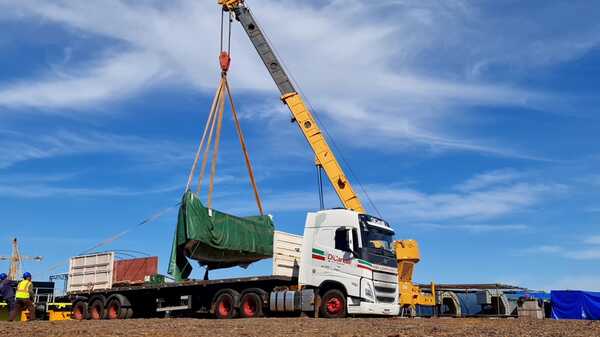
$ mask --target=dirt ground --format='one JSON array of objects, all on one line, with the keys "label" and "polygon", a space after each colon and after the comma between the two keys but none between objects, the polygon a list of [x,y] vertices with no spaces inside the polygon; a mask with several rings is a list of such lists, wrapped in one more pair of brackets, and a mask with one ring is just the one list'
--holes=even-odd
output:
[{"label": "dirt ground", "polygon": [[294,336],[333,336],[337,337],[366,336],[388,337],[421,336],[504,336],[508,337],[521,336],[600,336],[600,322],[504,319],[412,319],[392,318],[382,319],[371,318],[330,320],[307,318],[268,318],[262,319],[211,320],[207,319],[161,319],[110,321],[18,322],[12,323],[0,322],[0,336],[17,336],[21,337],[38,336],[155,336],[167,337],[200,336],[223,337],[239,336],[254,337]]}]

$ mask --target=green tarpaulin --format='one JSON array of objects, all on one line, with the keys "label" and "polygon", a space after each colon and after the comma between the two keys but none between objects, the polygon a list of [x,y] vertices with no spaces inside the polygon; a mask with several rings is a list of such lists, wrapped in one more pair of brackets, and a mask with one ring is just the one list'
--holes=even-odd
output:
[{"label": "green tarpaulin", "polygon": [[187,279],[192,271],[191,265],[188,258],[198,261],[201,266],[206,266],[209,270],[237,266],[243,266],[265,258],[271,258],[273,253],[273,236],[274,226],[270,216],[237,217],[204,207],[197,195],[189,191],[184,194],[178,217],[177,228],[175,234],[169,267],[169,274],[173,276],[178,280]]}]

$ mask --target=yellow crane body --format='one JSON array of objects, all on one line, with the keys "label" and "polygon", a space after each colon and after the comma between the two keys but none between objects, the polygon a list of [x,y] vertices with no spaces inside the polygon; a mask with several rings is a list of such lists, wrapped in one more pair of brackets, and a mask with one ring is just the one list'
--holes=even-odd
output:
[{"label": "yellow crane body", "polygon": [[287,74],[271,45],[250,11],[244,4],[243,0],[219,0],[218,4],[226,11],[233,12],[247,34],[278,88],[280,92],[282,101],[287,105],[291,112],[293,120],[297,123],[315,155],[315,163],[323,169],[345,208],[364,214],[365,210],[362,204],[327,142],[312,113]]},{"label": "yellow crane body", "polygon": [[328,144],[313,116],[298,93],[291,93],[283,96],[282,99],[289,108],[293,116],[316,156],[316,163],[321,166],[327,175],[342,203],[347,208],[353,210],[359,213],[365,213],[365,210],[339,164],[334,154]]},{"label": "yellow crane body", "polygon": [[414,285],[413,281],[414,269],[415,265],[420,261],[420,252],[418,244],[415,240],[399,240],[394,242],[396,258],[398,266],[399,301],[401,307],[406,307],[414,309],[416,305],[427,306],[436,306],[435,284],[431,283],[431,294],[423,293],[418,286]]}]

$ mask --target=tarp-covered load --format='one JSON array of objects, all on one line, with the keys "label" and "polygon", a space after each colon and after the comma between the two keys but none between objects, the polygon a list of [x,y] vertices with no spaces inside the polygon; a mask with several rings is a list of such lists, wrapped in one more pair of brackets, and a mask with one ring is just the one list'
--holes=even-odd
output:
[{"label": "tarp-covered load", "polygon": [[590,320],[600,320],[600,292],[572,291],[551,291],[552,319],[567,319]]},{"label": "tarp-covered load", "polygon": [[204,207],[197,195],[189,191],[184,194],[180,208],[169,268],[169,273],[179,280],[188,278],[192,270],[187,258],[197,260],[201,266],[205,266],[210,270],[235,266],[243,266],[259,260],[272,257],[274,226],[270,216],[237,217]]}]

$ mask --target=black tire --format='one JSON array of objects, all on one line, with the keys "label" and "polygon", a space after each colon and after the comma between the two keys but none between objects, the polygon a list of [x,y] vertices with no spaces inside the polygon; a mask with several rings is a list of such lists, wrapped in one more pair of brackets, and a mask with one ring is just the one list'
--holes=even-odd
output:
[{"label": "black tire", "polygon": [[228,292],[224,292],[218,296],[215,300],[213,304],[214,311],[216,318],[221,319],[231,319],[236,317],[238,312],[235,307],[234,297]]},{"label": "black tire", "polygon": [[106,307],[106,318],[110,320],[121,319],[125,319],[127,314],[127,308],[124,308],[121,302],[118,298],[114,298],[110,300],[109,301]]},{"label": "black tire", "polygon": [[126,313],[125,319],[131,319],[133,317],[134,313],[133,309],[131,308],[127,308]]},{"label": "black tire", "polygon": [[240,312],[240,316],[244,318],[255,318],[264,316],[263,303],[262,298],[256,293],[251,292],[243,295],[240,302],[240,306],[239,310]]},{"label": "black tire", "polygon": [[88,307],[87,303],[84,299],[79,301],[75,302],[72,307],[72,311],[71,318],[74,320],[86,320],[89,318]]},{"label": "black tire", "polygon": [[320,308],[320,316],[326,318],[342,318],[346,317],[347,312],[346,303],[346,297],[343,292],[337,289],[331,289],[326,291],[322,298]]},{"label": "black tire", "polygon": [[88,306],[88,319],[95,320],[100,320],[105,319],[106,315],[105,307],[104,305],[104,301],[101,299],[94,299]]}]

